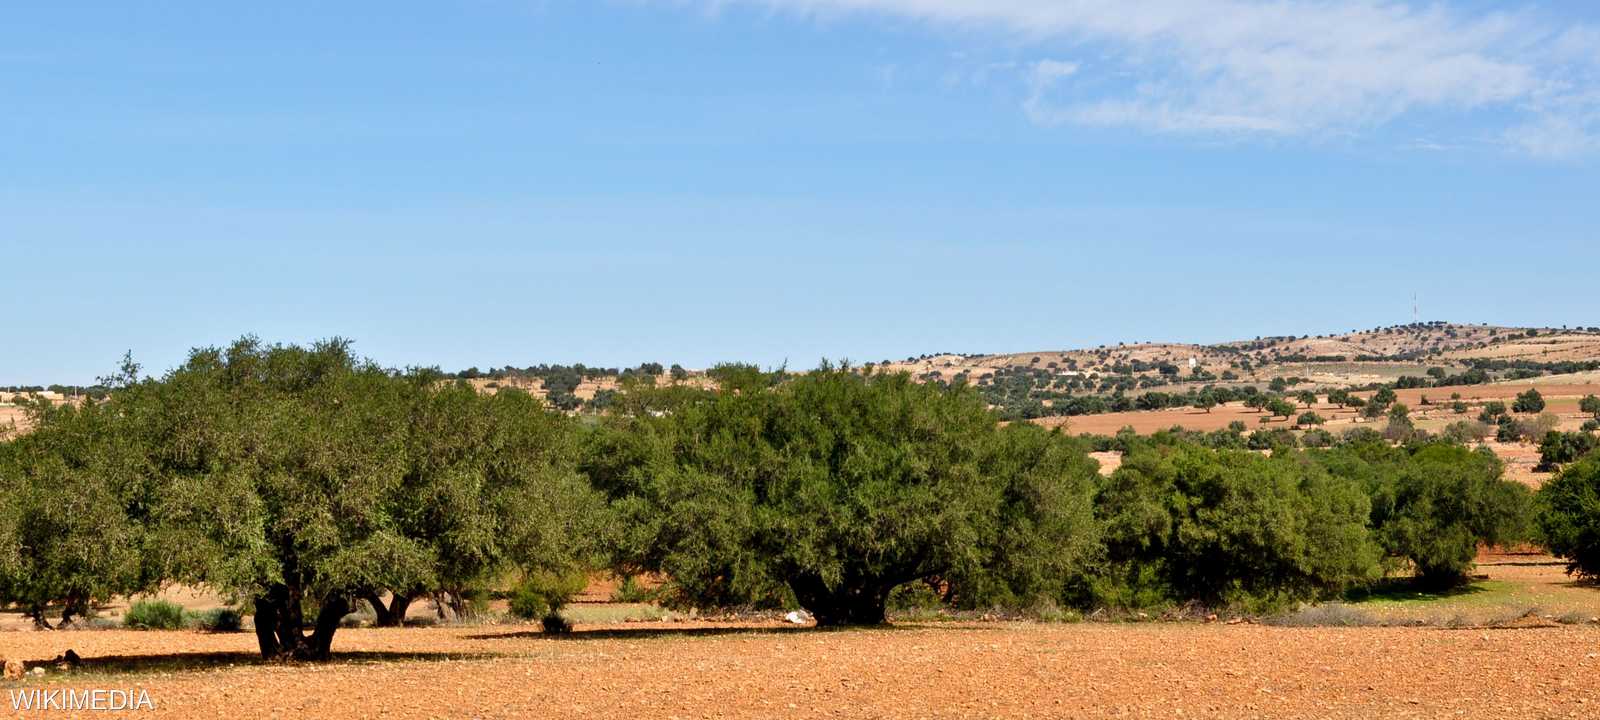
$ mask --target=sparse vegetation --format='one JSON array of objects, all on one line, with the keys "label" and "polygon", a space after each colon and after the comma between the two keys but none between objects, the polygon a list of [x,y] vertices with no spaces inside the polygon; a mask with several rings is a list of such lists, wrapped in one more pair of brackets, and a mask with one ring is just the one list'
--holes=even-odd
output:
[{"label": "sparse vegetation", "polygon": [[140,600],[132,604],[125,617],[124,623],[127,628],[142,630],[174,630],[186,628],[190,624],[183,608],[176,603],[164,600]]}]

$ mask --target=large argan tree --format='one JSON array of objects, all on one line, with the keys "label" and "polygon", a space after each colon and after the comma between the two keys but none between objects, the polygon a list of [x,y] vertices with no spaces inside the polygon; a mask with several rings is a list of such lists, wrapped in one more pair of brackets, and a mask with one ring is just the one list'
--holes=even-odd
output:
[{"label": "large argan tree", "polygon": [[393,496],[393,516],[399,533],[428,546],[432,564],[422,583],[409,586],[364,587],[359,594],[376,609],[379,625],[402,625],[409,604],[430,594],[462,614],[467,596],[507,570],[577,570],[594,564],[602,535],[603,501],[576,471],[576,438],[570,418],[547,410],[539,400],[517,389],[486,396],[464,383],[439,384],[432,373],[418,372],[410,378],[416,384],[408,396],[407,464],[400,491]]},{"label": "large argan tree", "polygon": [[[593,437],[585,463],[596,485],[610,494],[628,529],[619,542],[618,560],[627,569],[659,571],[672,578],[683,602],[707,605],[778,603],[793,598],[823,625],[882,623],[889,592],[900,584],[936,576],[965,576],[982,569],[995,549],[1029,544],[1001,536],[1003,511],[1031,494],[1058,495],[1051,483],[1042,481],[1008,497],[1009,472],[1025,473],[1052,458],[1018,461],[1007,468],[990,459],[998,424],[974,391],[915,383],[905,374],[879,374],[828,365],[790,379],[746,369],[718,374],[721,389],[696,393],[677,388],[658,405],[623,397],[608,425]],[[1085,507],[1044,523],[1053,531],[1087,516]],[[1017,568],[1019,578],[1035,570]]]},{"label": "large argan tree", "polygon": [[402,375],[356,359],[342,340],[305,347],[266,345],[248,337],[225,349],[200,349],[171,374],[122,391],[151,437],[150,464],[158,486],[161,552],[172,560],[172,579],[203,583],[251,601],[260,652],[267,657],[326,658],[334,634],[355,601],[385,594],[403,600],[425,592],[460,592],[510,566],[565,567],[576,560],[583,515],[597,507],[579,475],[546,445],[559,445],[565,428],[530,397],[481,398],[467,389],[440,388],[433,373]]}]

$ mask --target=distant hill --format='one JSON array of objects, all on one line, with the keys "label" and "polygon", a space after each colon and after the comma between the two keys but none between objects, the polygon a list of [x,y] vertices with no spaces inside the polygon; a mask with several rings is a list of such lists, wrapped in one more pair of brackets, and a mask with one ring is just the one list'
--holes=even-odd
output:
[{"label": "distant hill", "polygon": [[1264,337],[1216,344],[1142,343],[994,355],[936,354],[874,364],[885,371],[907,372],[924,381],[973,383],[1009,420],[1115,411],[1160,409],[1184,405],[1205,388],[1237,389],[1256,387],[1264,391],[1351,389],[1368,389],[1383,385],[1418,387],[1464,385],[1600,369],[1600,328],[1527,328],[1430,322],[1353,331],[1337,335]]}]

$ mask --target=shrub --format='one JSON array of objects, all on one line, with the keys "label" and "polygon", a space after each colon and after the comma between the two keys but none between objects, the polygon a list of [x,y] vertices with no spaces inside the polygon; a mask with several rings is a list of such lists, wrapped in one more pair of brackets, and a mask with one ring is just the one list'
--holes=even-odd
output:
[{"label": "shrub", "polygon": [[614,591],[611,598],[612,602],[621,603],[648,603],[656,601],[658,594],[658,590],[644,587],[634,575],[628,575],[623,578],[616,591]]},{"label": "shrub", "polygon": [[1600,578],[1600,457],[1590,457],[1569,465],[1541,488],[1537,497],[1538,504],[1537,527],[1539,541],[1554,555],[1567,560],[1567,572],[1591,580]]},{"label": "shrub", "polygon": [[511,592],[509,598],[509,610],[514,616],[526,620],[540,619],[545,620],[558,615],[560,609],[587,586],[587,575],[580,571],[557,572],[545,570],[528,573],[524,578]]},{"label": "shrub", "polygon": [[1517,396],[1512,407],[1513,411],[1519,413],[1539,413],[1544,411],[1546,404],[1542,396],[1537,389],[1531,388]]},{"label": "shrub", "polygon": [[1591,394],[1584,397],[1580,400],[1580,411],[1591,415],[1600,416],[1600,396]]},{"label": "shrub", "polygon": [[931,584],[924,582],[916,582],[899,586],[890,594],[888,604],[889,609],[898,612],[935,610],[944,606],[944,599],[940,594]]},{"label": "shrub", "polygon": [[1268,625],[1282,627],[1370,627],[1382,624],[1377,618],[1361,610],[1339,603],[1329,603],[1301,608],[1293,611],[1269,617],[1264,621]]},{"label": "shrub", "polygon": [[1467,444],[1481,441],[1489,437],[1495,431],[1492,427],[1479,422],[1459,421],[1450,424],[1442,431],[1442,435],[1450,441],[1462,444]]},{"label": "shrub", "polygon": [[1250,435],[1247,441],[1247,448],[1253,450],[1265,450],[1292,449],[1298,447],[1299,439],[1295,433],[1285,428],[1258,430]]},{"label": "shrub", "polygon": [[164,600],[141,600],[132,604],[124,619],[125,626],[131,629],[142,630],[177,630],[187,627],[188,621],[185,612],[181,606],[173,602]]},{"label": "shrub", "polygon": [[1320,428],[1316,428],[1306,432],[1301,440],[1303,446],[1309,448],[1325,448],[1330,447],[1335,444],[1335,438],[1332,433]]},{"label": "shrub", "polygon": [[238,611],[228,608],[218,608],[194,615],[192,619],[196,627],[209,632],[224,633],[239,632],[242,627],[242,616]]}]

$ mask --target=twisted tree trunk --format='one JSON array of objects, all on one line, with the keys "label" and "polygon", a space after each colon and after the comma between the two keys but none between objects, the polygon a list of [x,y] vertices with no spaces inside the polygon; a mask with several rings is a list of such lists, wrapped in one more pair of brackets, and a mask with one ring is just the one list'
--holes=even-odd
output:
[{"label": "twisted tree trunk", "polygon": [[339,593],[329,594],[323,598],[313,630],[309,636],[304,633],[303,606],[303,592],[298,588],[279,584],[272,587],[255,601],[255,628],[259,649],[263,658],[285,660],[325,660],[330,656],[332,640],[342,618],[351,611],[349,598]]}]

